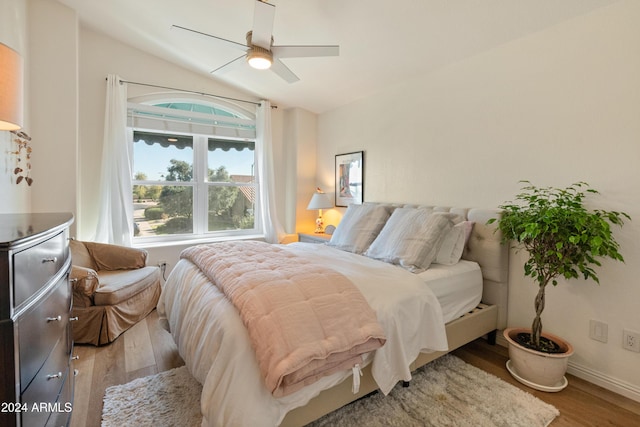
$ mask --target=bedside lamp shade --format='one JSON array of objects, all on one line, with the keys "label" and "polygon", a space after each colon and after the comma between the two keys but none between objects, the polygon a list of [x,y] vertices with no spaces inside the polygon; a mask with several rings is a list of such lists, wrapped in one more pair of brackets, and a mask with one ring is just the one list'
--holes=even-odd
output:
[{"label": "bedside lamp shade", "polygon": [[323,233],[324,231],[322,217],[322,209],[333,208],[333,204],[324,192],[318,187],[316,191],[313,195],[307,207],[307,210],[319,210],[319,214],[316,220],[316,226],[315,233]]},{"label": "bedside lamp shade", "polygon": [[313,195],[308,205],[307,210],[324,209],[333,208],[333,204],[325,193],[317,192],[313,194]]},{"label": "bedside lamp shade", "polygon": [[4,44],[0,43],[0,130],[16,130],[21,129],[23,109],[22,102],[23,94],[22,71],[22,59],[18,53]]}]

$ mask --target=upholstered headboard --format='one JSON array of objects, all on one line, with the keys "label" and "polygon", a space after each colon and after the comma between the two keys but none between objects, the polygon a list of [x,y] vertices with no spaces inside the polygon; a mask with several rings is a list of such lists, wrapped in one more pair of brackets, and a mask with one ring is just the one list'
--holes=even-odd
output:
[{"label": "upholstered headboard", "polygon": [[433,211],[454,213],[475,223],[462,257],[464,259],[477,262],[481,267],[484,285],[482,302],[498,306],[498,328],[503,329],[507,327],[508,299],[508,278],[509,256],[508,246],[501,242],[502,236],[495,223],[490,225],[486,222],[492,218],[499,218],[500,210],[494,209],[446,207],[438,206],[403,204],[394,204],[378,203],[398,207],[417,207],[433,209]]}]

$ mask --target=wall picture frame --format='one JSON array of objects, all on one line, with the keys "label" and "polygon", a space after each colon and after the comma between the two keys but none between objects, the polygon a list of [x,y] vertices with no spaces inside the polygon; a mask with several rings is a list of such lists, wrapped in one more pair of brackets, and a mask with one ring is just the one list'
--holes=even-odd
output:
[{"label": "wall picture frame", "polygon": [[335,156],[335,206],[342,207],[346,207],[351,204],[362,204],[364,191],[364,151],[359,151],[343,154],[339,154]]}]

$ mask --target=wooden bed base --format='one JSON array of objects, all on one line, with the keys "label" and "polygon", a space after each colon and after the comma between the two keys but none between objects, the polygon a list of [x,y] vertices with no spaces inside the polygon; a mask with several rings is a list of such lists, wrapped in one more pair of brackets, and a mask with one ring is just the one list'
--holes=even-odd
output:
[{"label": "wooden bed base", "polygon": [[[363,369],[359,393],[353,394],[351,390],[352,382],[350,376],[339,384],[322,392],[305,406],[293,410],[286,415],[281,426],[303,426],[321,417],[378,389],[371,373],[371,364]],[[477,308],[461,317],[446,324],[446,331],[450,352],[465,344],[485,335],[489,334],[489,339],[495,341],[496,326],[498,321],[498,306],[494,305],[479,304]],[[413,371],[447,353],[442,352],[421,353],[411,365],[411,370]]]}]

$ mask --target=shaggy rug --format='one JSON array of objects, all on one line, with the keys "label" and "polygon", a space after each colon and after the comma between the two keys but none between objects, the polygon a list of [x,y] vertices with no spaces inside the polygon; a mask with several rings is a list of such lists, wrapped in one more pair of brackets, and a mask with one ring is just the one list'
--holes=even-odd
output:
[{"label": "shaggy rug", "polygon": [[[442,426],[470,427],[489,426],[546,426],[560,413],[556,408],[482,370],[474,367],[451,355],[446,355],[416,371],[409,387],[396,386],[388,396],[377,393],[361,399],[312,423],[314,427],[329,427],[377,426],[381,427]],[[118,427],[126,425],[145,426],[199,426],[201,421],[199,400],[201,387],[189,374],[185,366],[136,380],[124,385],[109,387],[105,392],[102,427]]]}]

